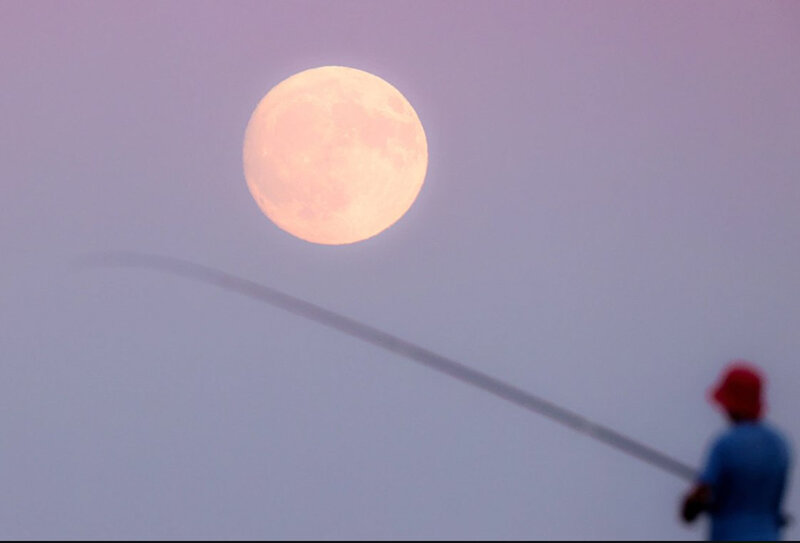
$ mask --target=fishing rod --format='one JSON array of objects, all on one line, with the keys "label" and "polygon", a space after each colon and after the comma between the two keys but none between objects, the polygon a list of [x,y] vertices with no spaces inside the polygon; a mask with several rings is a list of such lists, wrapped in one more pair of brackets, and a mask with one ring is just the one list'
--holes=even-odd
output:
[{"label": "fishing rod", "polygon": [[176,258],[151,254],[126,252],[107,252],[89,255],[79,260],[81,267],[98,268],[134,268],[154,270],[212,285],[254,299],[346,334],[406,358],[538,414],[680,478],[692,482],[696,480],[697,470],[686,464],[603,425],[598,424],[574,412],[456,361],[376,328],[275,289],[213,268]]}]

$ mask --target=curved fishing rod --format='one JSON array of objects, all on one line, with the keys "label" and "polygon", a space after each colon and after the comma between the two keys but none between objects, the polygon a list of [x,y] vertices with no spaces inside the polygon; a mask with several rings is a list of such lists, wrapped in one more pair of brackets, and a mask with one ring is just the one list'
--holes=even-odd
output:
[{"label": "curved fishing rod", "polygon": [[172,257],[128,252],[96,253],[81,259],[80,264],[85,267],[104,268],[116,267],[150,269],[205,283],[255,299],[405,357],[444,374],[543,416],[652,465],[688,481],[695,481],[697,473],[694,468],[659,451],[636,441],[610,428],[593,422],[578,414],[502,381],[398,337],[283,292],[212,268]]}]

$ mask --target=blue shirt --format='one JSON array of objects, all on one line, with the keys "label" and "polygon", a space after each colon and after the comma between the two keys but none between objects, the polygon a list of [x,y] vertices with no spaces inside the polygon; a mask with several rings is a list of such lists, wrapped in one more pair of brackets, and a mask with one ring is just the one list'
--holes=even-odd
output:
[{"label": "blue shirt", "polygon": [[790,461],[790,451],[787,442],[776,430],[761,422],[746,422],[735,424],[715,441],[709,453],[706,466],[699,479],[711,487],[713,500],[711,512],[711,540],[778,540],[780,535],[780,514]]}]

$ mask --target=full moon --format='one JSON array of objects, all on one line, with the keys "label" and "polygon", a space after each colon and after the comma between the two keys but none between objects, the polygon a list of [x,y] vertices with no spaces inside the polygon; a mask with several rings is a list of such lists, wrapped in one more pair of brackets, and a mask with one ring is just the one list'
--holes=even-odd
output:
[{"label": "full moon", "polygon": [[354,243],[377,235],[400,219],[415,201],[424,181],[428,158],[426,135],[415,110],[400,92],[378,76],[349,67],[327,66],[300,72],[279,83],[266,94],[253,112],[246,129],[243,152],[244,172],[249,190],[263,213],[282,229],[297,237],[313,243],[333,245]]}]

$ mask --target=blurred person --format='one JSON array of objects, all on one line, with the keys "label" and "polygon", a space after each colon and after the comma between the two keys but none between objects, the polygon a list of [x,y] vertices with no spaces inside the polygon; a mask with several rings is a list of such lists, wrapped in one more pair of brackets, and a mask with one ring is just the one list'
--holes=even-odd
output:
[{"label": "blurred person", "polygon": [[783,526],[788,522],[782,511],[782,503],[785,492],[792,453],[787,442],[779,431],[762,420],[765,406],[763,395],[764,381],[758,369],[745,361],[734,361],[725,370],[720,381],[710,392],[710,400],[724,410],[730,422],[729,428],[718,437],[711,447],[704,467],[695,486],[684,498],[681,513],[685,522],[691,523],[703,512],[709,513],[711,520],[710,540],[778,540]]}]

